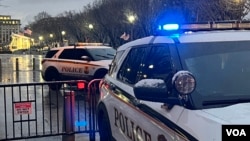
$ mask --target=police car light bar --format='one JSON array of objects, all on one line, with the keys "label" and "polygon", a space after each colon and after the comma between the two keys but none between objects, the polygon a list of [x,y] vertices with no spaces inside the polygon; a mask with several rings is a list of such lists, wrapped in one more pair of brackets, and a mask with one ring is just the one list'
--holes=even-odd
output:
[{"label": "police car light bar", "polygon": [[177,24],[166,24],[158,27],[159,30],[162,31],[179,31],[177,30],[186,31],[194,31],[211,30],[218,30],[235,29],[250,29],[250,21],[218,21],[218,22],[194,23],[183,24],[179,25]]},{"label": "police car light bar", "polygon": [[163,30],[178,30],[179,29],[179,25],[177,24],[166,24],[162,26]]},{"label": "police car light bar", "polygon": [[224,21],[226,22],[214,22],[202,23],[184,24],[180,26],[180,29],[183,30],[191,30],[189,31],[198,30],[218,30],[235,29],[250,29],[250,21],[228,21],[230,22]]},{"label": "police car light bar", "polygon": [[103,43],[76,43],[75,46],[99,46],[103,45]]}]

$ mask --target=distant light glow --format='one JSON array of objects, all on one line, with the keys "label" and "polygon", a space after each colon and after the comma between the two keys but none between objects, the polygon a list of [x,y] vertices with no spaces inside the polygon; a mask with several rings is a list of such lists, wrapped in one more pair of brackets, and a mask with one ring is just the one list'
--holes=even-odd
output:
[{"label": "distant light glow", "polygon": [[154,68],[154,65],[149,65],[149,68],[152,69]]}]

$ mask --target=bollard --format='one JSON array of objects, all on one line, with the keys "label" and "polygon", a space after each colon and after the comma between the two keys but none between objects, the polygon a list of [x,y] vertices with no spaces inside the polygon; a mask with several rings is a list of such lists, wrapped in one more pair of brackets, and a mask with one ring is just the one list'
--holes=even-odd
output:
[{"label": "bollard", "polygon": [[0,73],[2,73],[2,67],[1,58],[0,61]]},{"label": "bollard", "polygon": [[33,58],[33,70],[35,70],[35,58]]},{"label": "bollard", "polygon": [[2,80],[2,67],[1,58],[0,61],[0,83]]},{"label": "bollard", "polygon": [[64,94],[64,100],[65,100],[64,104],[64,108],[63,123],[64,128],[63,128],[66,134],[62,136],[62,141],[75,141],[74,128],[75,128],[74,124],[75,118],[75,96],[74,91],[65,91]]},{"label": "bollard", "polygon": [[20,70],[19,69],[18,58],[16,58],[16,71]]}]

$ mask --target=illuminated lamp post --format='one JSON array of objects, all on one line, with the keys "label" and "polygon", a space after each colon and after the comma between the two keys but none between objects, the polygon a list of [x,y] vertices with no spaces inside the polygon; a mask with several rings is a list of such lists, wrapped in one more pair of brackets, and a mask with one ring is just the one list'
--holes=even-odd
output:
[{"label": "illuminated lamp post", "polygon": [[53,34],[49,34],[51,46],[53,47],[53,39],[54,35]]},{"label": "illuminated lamp post", "polygon": [[89,24],[89,26],[88,26],[91,31],[94,27],[93,26],[93,24]]},{"label": "illuminated lamp post", "polygon": [[42,47],[43,40],[43,36],[39,36],[38,38],[39,40],[39,44],[40,46],[38,50],[40,51]]},{"label": "illuminated lamp post", "polygon": [[49,35],[51,39],[53,38],[53,34],[51,34]]},{"label": "illuminated lamp post", "polygon": [[134,15],[130,15],[127,17],[130,24],[131,23],[132,24],[131,29],[131,36],[130,34],[131,38],[130,36],[131,40],[133,40],[133,25],[135,20],[135,16]]},{"label": "illuminated lamp post", "polygon": [[64,47],[64,37],[66,33],[67,32],[63,31],[61,32],[62,36],[62,41]]},{"label": "illuminated lamp post", "polygon": [[61,32],[62,36],[62,40],[64,40],[64,37],[66,33],[67,32],[63,31]]},{"label": "illuminated lamp post", "polygon": [[39,37],[39,44],[41,45],[43,40],[43,36],[39,36],[38,39]]},{"label": "illuminated lamp post", "polygon": [[93,24],[89,24],[88,27],[90,31],[89,30],[89,35],[90,37],[86,37],[85,41],[86,39],[86,42],[88,42],[91,40],[89,39],[91,36],[92,33],[90,32],[92,31],[94,27]]}]

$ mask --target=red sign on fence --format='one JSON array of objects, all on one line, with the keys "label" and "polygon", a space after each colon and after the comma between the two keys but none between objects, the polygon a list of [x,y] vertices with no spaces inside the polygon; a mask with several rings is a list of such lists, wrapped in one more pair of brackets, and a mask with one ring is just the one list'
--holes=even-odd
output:
[{"label": "red sign on fence", "polygon": [[15,103],[14,105],[15,113],[19,115],[27,114],[31,114],[32,111],[31,108],[32,110],[31,105],[32,105],[31,102],[21,102],[19,103]]}]

